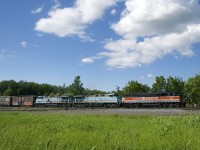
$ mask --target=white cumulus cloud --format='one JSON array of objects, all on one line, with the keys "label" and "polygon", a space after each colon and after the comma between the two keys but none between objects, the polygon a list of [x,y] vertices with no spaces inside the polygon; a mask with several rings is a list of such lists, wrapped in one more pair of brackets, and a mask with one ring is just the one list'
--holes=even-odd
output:
[{"label": "white cumulus cloud", "polygon": [[58,7],[62,7],[61,6],[60,0],[54,0],[54,5],[52,6],[52,10],[55,9],[60,8]]},{"label": "white cumulus cloud", "polygon": [[200,42],[200,8],[198,0],[126,0],[125,5],[126,7],[121,14],[121,17],[118,22],[112,24],[111,27],[117,34],[121,36],[121,39],[111,40],[107,41],[104,46],[108,51],[100,53],[101,55],[108,58],[106,62],[107,65],[112,68],[130,68],[139,67],[145,64],[149,64],[166,55],[174,53],[185,56],[192,56],[193,52],[191,48],[194,43]]},{"label": "white cumulus cloud", "polygon": [[56,7],[53,9],[51,9],[49,13],[47,18],[42,18],[36,22],[35,30],[42,32],[55,34],[56,35],[60,37],[73,36],[77,36],[82,39],[85,40],[91,41],[92,39],[86,34],[85,30],[88,26],[88,25],[101,18],[102,18],[103,15],[106,9],[116,4],[117,0],[108,0],[104,1],[96,0],[76,0],[73,7],[66,7],[64,8]]}]

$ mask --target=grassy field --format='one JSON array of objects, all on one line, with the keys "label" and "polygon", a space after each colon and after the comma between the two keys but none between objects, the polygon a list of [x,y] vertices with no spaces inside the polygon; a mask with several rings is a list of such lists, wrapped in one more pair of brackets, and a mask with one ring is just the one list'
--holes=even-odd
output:
[{"label": "grassy field", "polygon": [[20,150],[26,149],[28,150],[32,149],[34,150],[53,149],[51,150],[60,149],[83,150],[108,150],[115,149],[119,150],[140,149],[172,149],[176,150],[191,149],[200,149],[200,116],[196,115],[172,116],[151,116],[129,115],[97,115],[63,114],[47,113],[49,114],[41,113],[19,112],[0,112],[0,149],[4,150],[8,149],[13,150],[15,149]]}]

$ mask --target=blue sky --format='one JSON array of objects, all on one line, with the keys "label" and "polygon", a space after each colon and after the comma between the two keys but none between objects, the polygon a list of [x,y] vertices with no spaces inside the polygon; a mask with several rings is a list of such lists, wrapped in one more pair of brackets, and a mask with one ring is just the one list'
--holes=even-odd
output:
[{"label": "blue sky", "polygon": [[80,75],[85,87],[92,89],[97,89],[109,91],[115,90],[117,86],[123,87],[129,80],[136,80],[141,83],[148,84],[150,87],[154,82],[156,76],[162,75],[166,77],[171,76],[175,76],[182,77],[184,81],[200,72],[200,6],[198,0],[128,0],[108,0],[104,1],[94,0],[36,0],[32,1],[20,0],[15,1],[11,0],[1,0],[0,5],[0,16],[1,20],[0,27],[0,80],[8,80],[13,79],[17,81],[21,80],[52,84],[56,85],[71,84],[75,76]]}]

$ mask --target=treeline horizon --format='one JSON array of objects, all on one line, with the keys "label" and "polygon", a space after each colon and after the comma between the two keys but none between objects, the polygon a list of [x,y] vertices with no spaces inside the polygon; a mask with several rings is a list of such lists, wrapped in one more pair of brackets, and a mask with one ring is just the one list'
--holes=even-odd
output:
[{"label": "treeline horizon", "polygon": [[183,81],[181,77],[176,77],[168,76],[170,77],[166,78],[163,76],[157,76],[151,88],[146,84],[139,83],[138,81],[131,80],[123,87],[116,86],[116,90],[112,91],[93,90],[86,88],[84,88],[83,83],[82,83],[79,75],[75,77],[73,83],[68,86],[67,87],[64,83],[63,86],[58,86],[45,83],[39,84],[39,83],[23,81],[23,80],[17,82],[14,80],[4,80],[0,82],[0,96],[18,96],[22,95],[49,96],[51,97],[56,96],[63,96],[86,95],[90,95],[110,93],[117,93],[121,96],[134,93],[138,93],[161,92],[172,92],[178,95],[181,95],[188,102],[186,103],[195,104],[200,104],[200,73],[193,76],[195,77],[190,77],[187,81]]},{"label": "treeline horizon", "polygon": [[42,83],[30,82],[21,80],[18,82],[12,79],[13,80],[4,80],[0,82],[0,96],[18,96],[23,95],[48,96],[59,96],[66,95],[64,96],[81,95],[94,94],[99,93],[97,94],[102,94],[107,93],[106,91],[96,90],[97,89],[92,90],[83,87],[83,83],[81,83],[80,76],[76,76],[73,83],[68,86],[65,85],[67,84],[63,84],[63,86],[56,85],[52,85],[47,83]]}]

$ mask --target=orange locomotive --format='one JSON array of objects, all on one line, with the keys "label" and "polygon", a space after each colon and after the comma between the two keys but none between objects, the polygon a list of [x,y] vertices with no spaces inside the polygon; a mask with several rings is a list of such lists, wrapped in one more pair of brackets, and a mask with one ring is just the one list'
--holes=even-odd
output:
[{"label": "orange locomotive", "polygon": [[159,92],[157,93],[136,93],[122,97],[122,102],[124,106],[131,106],[138,105],[136,106],[141,107],[143,105],[151,104],[155,104],[163,106],[169,106],[167,105],[176,106],[183,106],[186,104],[180,95],[175,95],[174,93],[164,92]]}]

